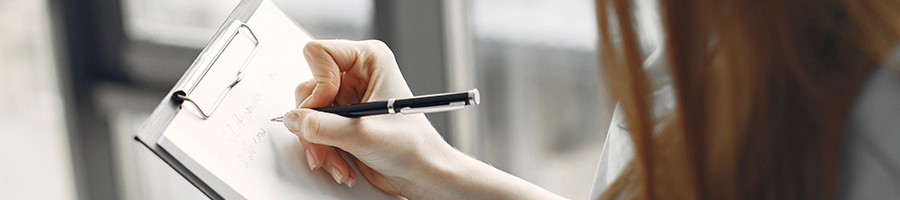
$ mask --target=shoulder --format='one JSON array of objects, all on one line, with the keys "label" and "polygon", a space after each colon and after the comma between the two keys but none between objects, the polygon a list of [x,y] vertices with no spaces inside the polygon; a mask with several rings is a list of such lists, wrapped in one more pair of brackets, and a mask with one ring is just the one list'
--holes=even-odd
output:
[{"label": "shoulder", "polygon": [[843,142],[843,148],[841,152],[841,162],[839,178],[839,199],[883,199],[891,197],[900,197],[900,168],[900,138],[900,73],[894,69],[900,67],[896,61],[900,58],[900,52],[895,51],[893,56],[872,72],[861,88],[851,109],[848,119],[848,129]]}]

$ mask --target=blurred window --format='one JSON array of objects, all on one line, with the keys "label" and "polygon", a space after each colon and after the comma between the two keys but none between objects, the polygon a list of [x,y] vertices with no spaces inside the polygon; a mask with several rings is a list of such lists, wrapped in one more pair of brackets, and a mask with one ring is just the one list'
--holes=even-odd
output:
[{"label": "blurred window", "polygon": [[475,71],[477,75],[477,88],[482,91],[483,106],[478,107],[479,128],[476,137],[480,144],[475,154],[482,160],[563,196],[574,199],[586,199],[589,195],[596,166],[610,121],[608,104],[601,84],[597,56],[597,30],[593,2],[589,0],[530,0],[526,1],[510,0],[479,0],[470,2],[469,19],[471,23],[475,53]]},{"label": "blurred window", "polygon": [[64,109],[55,52],[55,44],[47,0],[16,1],[0,1],[0,19],[5,19],[0,28],[0,56],[0,122],[0,170],[0,199],[75,199],[76,195],[69,142],[64,119]]},{"label": "blurred window", "polygon": [[[215,32],[240,1],[236,0],[194,0],[190,1],[176,0],[124,0],[122,5],[126,33],[131,39],[150,41],[163,44],[192,47],[197,48],[203,48]],[[276,5],[313,35],[320,38],[365,39],[372,38],[372,32],[373,4],[372,0],[349,0],[341,1],[311,0],[272,0]]]}]

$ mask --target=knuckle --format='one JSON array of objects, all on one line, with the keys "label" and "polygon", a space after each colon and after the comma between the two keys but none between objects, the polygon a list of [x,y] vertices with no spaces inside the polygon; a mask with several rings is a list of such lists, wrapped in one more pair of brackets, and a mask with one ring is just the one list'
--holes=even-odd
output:
[{"label": "knuckle", "polygon": [[295,98],[299,99],[304,97],[307,92],[308,94],[309,88],[306,83],[302,83],[295,87],[294,95],[295,93]]},{"label": "knuckle", "polygon": [[366,43],[364,44],[364,51],[366,54],[363,64],[367,66],[372,66],[378,68],[385,63],[389,63],[395,59],[393,53],[386,43],[382,41],[378,40],[367,40],[362,42]]},{"label": "knuckle", "polygon": [[317,80],[313,79],[309,79],[305,81],[298,85],[298,87],[302,87],[304,89],[308,89],[316,85],[317,84]]},{"label": "knuckle", "polygon": [[298,85],[295,89],[295,92],[299,94],[300,93],[306,93],[311,92],[311,90],[315,87],[317,83],[315,79],[309,79],[311,80],[307,80],[299,84]]},{"label": "knuckle", "polygon": [[389,49],[388,45],[382,41],[380,40],[367,40],[363,42],[365,42],[369,48],[376,50],[385,50]]},{"label": "knuckle", "polygon": [[[299,85],[295,87],[295,94],[300,95],[298,94],[303,94],[306,90],[306,86],[305,88],[304,83],[303,83],[299,84]],[[301,96],[297,96],[295,97],[299,97]]]},{"label": "knuckle", "polygon": [[324,51],[325,47],[326,48],[323,42],[321,41],[315,41],[315,40],[307,43],[304,47],[304,54],[308,56],[312,55],[312,53]]},{"label": "knuckle", "polygon": [[388,45],[382,41],[380,40],[367,40],[363,42],[366,44],[365,46],[366,50],[374,55],[380,56],[393,57],[393,55],[392,51]]}]

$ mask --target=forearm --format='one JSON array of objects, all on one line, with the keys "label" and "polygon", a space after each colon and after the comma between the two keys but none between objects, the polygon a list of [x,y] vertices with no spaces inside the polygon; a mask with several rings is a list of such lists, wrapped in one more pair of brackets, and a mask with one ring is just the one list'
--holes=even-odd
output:
[{"label": "forearm", "polygon": [[414,185],[410,185],[410,194],[403,194],[412,199],[563,199],[563,198],[531,183],[495,168],[489,165],[453,149],[440,157],[444,157],[432,161],[433,173],[424,174],[417,180],[413,180]]}]

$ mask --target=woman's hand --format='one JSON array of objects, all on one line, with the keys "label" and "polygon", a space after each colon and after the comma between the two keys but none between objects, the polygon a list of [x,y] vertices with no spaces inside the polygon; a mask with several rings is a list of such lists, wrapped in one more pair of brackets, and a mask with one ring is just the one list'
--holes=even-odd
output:
[{"label": "woman's hand", "polygon": [[340,156],[338,148],[355,156],[360,170],[372,184],[388,193],[400,195],[414,179],[421,178],[421,173],[434,170],[433,160],[443,158],[456,151],[445,142],[422,114],[410,115],[390,115],[349,118],[308,109],[383,100],[391,98],[412,97],[411,92],[401,74],[391,51],[385,44],[379,41],[355,41],[332,40],[328,41],[312,41],[304,48],[304,54],[315,78],[299,85],[296,90],[296,100],[299,108],[285,114],[285,126],[299,137],[302,145],[305,149],[310,169],[314,170],[322,168],[332,175],[336,181],[352,187],[356,182],[358,176]]},{"label": "woman's hand", "polygon": [[403,115],[386,115],[350,118],[308,109],[398,98],[411,97],[412,93],[406,83],[389,48],[381,41],[361,41],[328,40],[308,42],[304,50],[304,54],[313,74],[314,78],[299,85],[296,90],[296,100],[299,108],[285,114],[284,123],[287,128],[298,136],[302,145],[306,150],[307,159],[311,170],[323,168],[334,177],[335,181],[352,187],[356,182],[358,176],[341,157],[339,149],[352,154],[360,171],[373,185],[390,194],[417,199],[425,198],[432,199],[553,199],[559,197],[539,187],[487,165],[456,150],[444,141],[423,114]]}]

